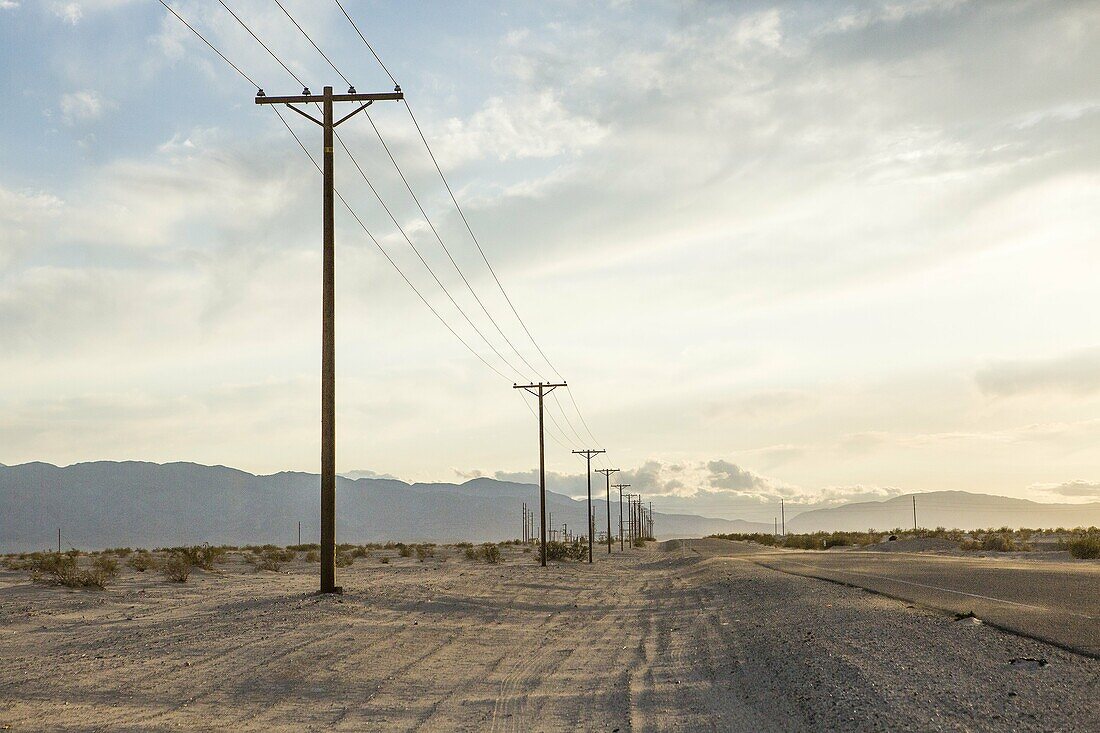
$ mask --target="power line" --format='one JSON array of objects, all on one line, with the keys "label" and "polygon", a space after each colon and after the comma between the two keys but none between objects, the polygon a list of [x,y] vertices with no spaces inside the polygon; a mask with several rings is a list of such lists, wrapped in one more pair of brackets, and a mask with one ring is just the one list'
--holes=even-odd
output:
[{"label": "power line", "polygon": [[[488,346],[519,378],[523,377],[522,373],[515,369],[500,353],[471,320],[465,312],[457,303],[429,265],[393,215],[338,132],[334,131],[335,136],[370,189],[389,216],[391,220],[416,254],[422,263],[455,307]],[[224,0],[217,0],[233,17],[295,81],[306,87],[301,79],[236,13],[225,4]],[[305,34],[304,30],[295,22],[296,26]]]},{"label": "power line", "polygon": [[[505,381],[511,381],[498,369],[490,363],[459,334],[427,299],[424,294],[420,291],[386,250],[370,231],[362,220],[340,191],[334,187],[334,192],[337,197],[363,230],[371,241],[403,280],[413,291],[421,301],[444,327],[472,354],[487,367]],[[221,59],[247,81],[258,90],[262,91],[261,87],[256,83],[224,54],[163,0],[159,0],[164,7],[185,26],[201,40]],[[297,82],[302,83],[300,78],[272,51],[270,47],[259,38],[244,21],[223,2],[219,0],[219,2],[234,18]],[[318,172],[322,173],[321,169],[304,144],[277,108],[272,106],[274,112]],[[452,297],[452,302],[482,338],[512,370],[518,372],[492,345],[472,322]],[[292,21],[324,58],[332,65],[331,61],[312,40],[280,3],[276,0],[282,10]],[[354,156],[341,139],[341,144],[369,185],[370,184]],[[572,442],[551,414],[551,421],[568,443]],[[569,449],[552,431],[547,431],[555,441],[563,448]],[[436,278],[437,282],[444,291],[450,297],[449,293]],[[333,64],[333,69],[347,81],[347,80]],[[524,404],[531,408],[524,399]],[[562,409],[563,417],[567,417]],[[371,187],[377,197],[377,192]],[[379,201],[385,206],[379,196]],[[399,225],[399,230],[404,234]]]},{"label": "power line", "polygon": [[305,88],[306,85],[297,74],[288,67],[251,29],[233,10],[229,8],[223,0],[217,0],[222,6],[265,50],[275,61],[281,65],[294,80]]},{"label": "power line", "polygon": [[253,80],[231,61],[219,50],[214,46],[200,33],[177,13],[176,11],[163,0],[158,0],[166,9],[188,28],[232,68],[240,75],[248,81],[252,86],[261,91],[263,90]]},{"label": "power line", "polygon": [[453,266],[482,310],[504,340],[521,361],[539,378],[543,379],[542,375],[522,354],[503,331],[500,326],[490,313],[455,260],[418,198],[388,145],[368,112],[367,118],[390,160],[428,226]]},{"label": "power line", "polygon": [[389,70],[371,45],[367,40],[354,21],[344,8],[340,0],[335,0],[335,2],[375,59],[388,76],[395,85],[395,87],[400,87],[393,75]]},{"label": "power line", "polygon": [[280,0],[274,0],[278,6],[309,42],[320,54],[334,71],[335,71],[351,89],[352,85],[348,79],[335,65],[313,40],[309,35],[286,9]]}]

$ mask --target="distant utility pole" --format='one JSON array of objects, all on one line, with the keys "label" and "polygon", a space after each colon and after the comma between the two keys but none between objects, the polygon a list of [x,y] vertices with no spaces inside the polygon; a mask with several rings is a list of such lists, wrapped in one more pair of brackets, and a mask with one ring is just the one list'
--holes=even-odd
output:
[{"label": "distant utility pole", "polygon": [[57,551],[59,555],[61,552],[61,530],[62,529],[58,528],[57,533],[58,539],[57,543],[58,549]]},{"label": "distant utility pole", "polygon": [[301,546],[301,523],[302,522],[298,521],[297,525],[298,545]]},{"label": "distant utility pole", "polygon": [[[336,465],[335,397],[335,289],[333,129],[377,101],[404,99],[399,89],[389,93],[359,94],[350,86],[347,94],[334,95],[332,86],[325,86],[321,95],[312,95],[307,87],[298,96],[267,97],[261,88],[254,99],[256,104],[283,104],[323,128],[323,232],[322,335],[321,424],[321,497],[320,593],[341,593],[343,589],[336,585],[335,517]],[[338,120],[333,120],[333,105],[338,102],[353,102],[362,103],[358,108]],[[323,119],[317,119],[294,105],[320,103]]]},{"label": "distant utility pole", "polygon": [[623,494],[622,490],[631,486],[628,484],[618,484],[614,486],[619,490],[619,511],[620,515],[619,520],[619,529],[620,549],[621,553],[624,549],[623,536]]},{"label": "distant utility pole", "polygon": [[546,545],[547,539],[546,534],[547,526],[546,521],[545,488],[545,453],[544,430],[544,397],[558,387],[566,387],[567,383],[547,383],[539,382],[535,384],[521,385],[514,384],[513,389],[522,389],[538,397],[539,446],[540,458],[540,509],[541,531],[541,566],[546,567]]},{"label": "distant utility pole", "polygon": [[913,514],[913,521],[914,533],[916,533],[918,525],[917,524],[917,518],[916,499],[915,494],[912,498]]},{"label": "distant utility pole", "polygon": [[620,470],[608,468],[606,469],[597,469],[597,472],[605,474],[606,484],[606,498],[607,520],[607,537],[608,553],[611,554],[612,550],[612,536],[610,505],[610,474]]},{"label": "distant utility pole", "polygon": [[782,528],[782,536],[785,536],[785,506],[784,501],[785,500],[781,499],[781,506]]},{"label": "distant utility pole", "polygon": [[593,542],[592,533],[593,523],[592,508],[591,461],[593,456],[607,452],[601,449],[585,449],[583,450],[573,450],[572,453],[585,456],[587,462],[588,520],[588,558],[590,565],[593,561]]}]

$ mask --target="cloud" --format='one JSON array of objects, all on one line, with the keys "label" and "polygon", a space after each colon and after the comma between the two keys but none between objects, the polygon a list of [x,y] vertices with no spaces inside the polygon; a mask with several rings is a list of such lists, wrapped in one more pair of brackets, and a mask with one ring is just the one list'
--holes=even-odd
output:
[{"label": "cloud", "polygon": [[51,4],[51,9],[55,16],[75,26],[80,21],[83,16],[83,10],[81,4],[76,2],[55,2]]},{"label": "cloud", "polygon": [[1008,397],[1027,394],[1061,394],[1073,396],[1084,396],[1100,391],[1100,349],[1089,349],[1053,358],[1009,361],[993,364],[977,372],[975,380],[979,388],[984,394],[999,397]]},{"label": "cloud", "polygon": [[609,133],[593,120],[569,112],[555,92],[544,90],[535,93],[504,98],[491,96],[482,108],[467,119],[453,118],[446,122],[438,139],[437,146],[446,166],[453,167],[469,161],[487,158],[499,161],[547,158],[578,153],[599,143]]},{"label": "cloud", "polygon": [[706,467],[710,473],[709,484],[715,488],[731,490],[763,489],[769,487],[769,483],[764,479],[728,461],[722,460],[716,460],[707,462]]},{"label": "cloud", "polygon": [[75,92],[63,94],[60,100],[60,107],[64,120],[69,124],[93,120],[101,116],[107,105],[99,94],[92,90],[83,90]]},{"label": "cloud", "polygon": [[1100,483],[1094,482],[1088,482],[1081,480],[1075,480],[1055,485],[1045,484],[1036,485],[1030,488],[1045,491],[1059,496],[1068,497],[1077,497],[1100,498]]},{"label": "cloud", "polygon": [[13,0],[0,0],[0,10],[10,10],[18,8],[20,5],[20,3]]}]

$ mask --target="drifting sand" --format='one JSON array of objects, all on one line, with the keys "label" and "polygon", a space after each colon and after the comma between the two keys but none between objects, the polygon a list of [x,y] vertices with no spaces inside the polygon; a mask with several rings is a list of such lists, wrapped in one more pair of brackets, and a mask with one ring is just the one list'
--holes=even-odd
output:
[{"label": "drifting sand", "polygon": [[[512,547],[499,567],[471,562],[452,549],[422,563],[413,558],[363,558],[341,573],[344,597],[314,597],[317,566],[295,561],[286,573],[254,572],[238,559],[180,585],[127,569],[107,591],[75,591],[29,584],[18,571],[0,572],[0,725],[15,730],[228,730],[619,731],[968,730],[1100,730],[1100,663],[1021,638],[841,586],[742,563],[725,562],[672,546],[668,552],[651,549],[598,557],[595,565],[568,563],[543,569]],[[1047,666],[1011,665],[1010,659],[1045,658]]]}]

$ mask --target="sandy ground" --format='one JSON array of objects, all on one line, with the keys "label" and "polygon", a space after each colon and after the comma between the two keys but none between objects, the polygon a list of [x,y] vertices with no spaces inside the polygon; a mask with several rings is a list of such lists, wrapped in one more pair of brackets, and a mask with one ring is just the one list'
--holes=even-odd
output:
[{"label": "sandy ground", "polygon": [[[698,731],[897,730],[905,731],[1100,730],[1100,661],[862,591],[741,562],[653,549],[598,557],[595,565],[567,563],[544,569],[511,548],[500,566],[465,561],[456,549],[427,560],[362,558],[341,574],[344,597],[314,597],[316,565],[290,563],[287,573],[255,572],[237,560],[214,573],[196,573],[185,586],[128,570],[106,591],[76,591],[30,584],[15,570],[0,573],[0,727],[15,730],[147,730]],[[1022,656],[1046,659],[1047,665],[1009,663]]]}]

